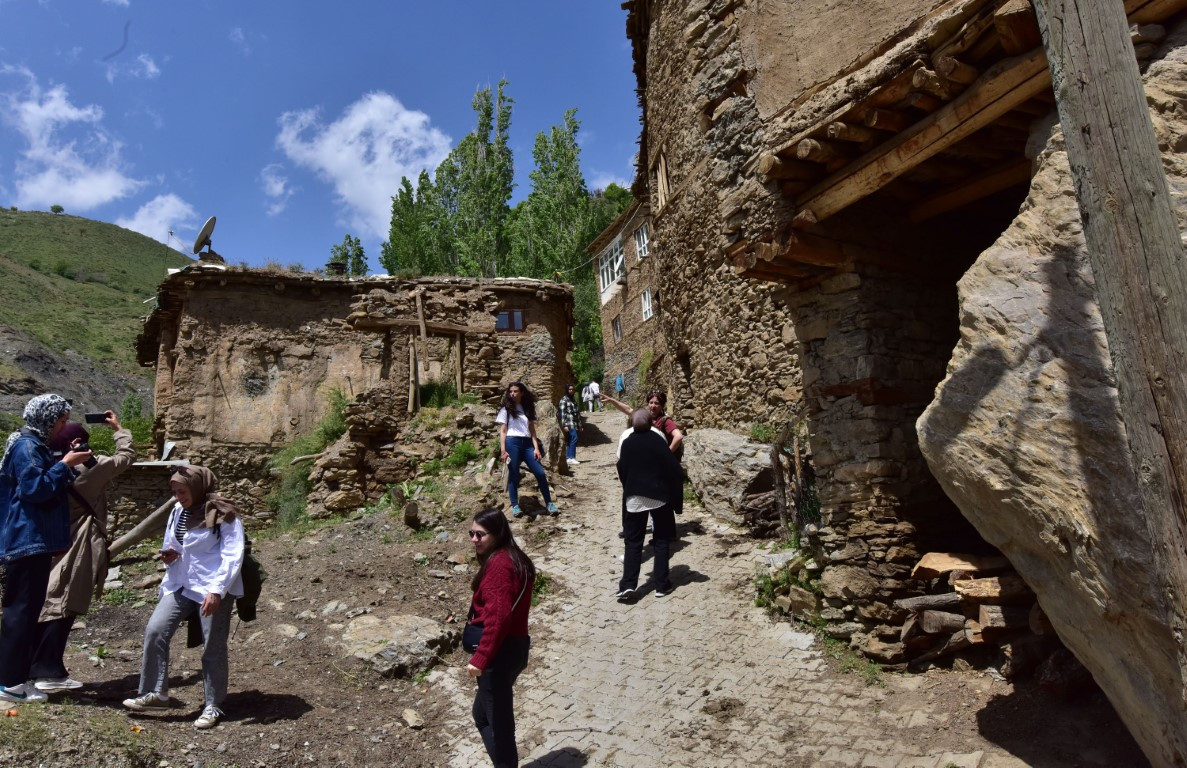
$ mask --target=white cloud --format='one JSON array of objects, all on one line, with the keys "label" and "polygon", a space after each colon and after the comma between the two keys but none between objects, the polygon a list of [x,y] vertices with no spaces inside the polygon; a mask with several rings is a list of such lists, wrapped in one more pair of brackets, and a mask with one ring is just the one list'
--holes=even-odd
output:
[{"label": "white cloud", "polygon": [[115,222],[119,226],[138,232],[168,245],[170,231],[176,233],[183,229],[194,230],[199,226],[198,217],[193,207],[175,194],[171,193],[157,196],[142,206],[133,216],[117,218]]},{"label": "white cloud", "polygon": [[342,223],[358,234],[378,238],[386,237],[390,226],[391,199],[403,175],[415,180],[422,169],[433,170],[449,153],[451,142],[447,135],[430,125],[429,117],[424,113],[406,108],[388,93],[376,92],[364,96],[346,109],[340,118],[324,126],[316,109],[285,113],[279,118],[280,130],[276,143],[292,163],[311,170],[333,186],[339,202],[344,207]]},{"label": "white cloud", "polygon": [[612,183],[624,188],[630,189],[632,183],[631,178],[624,175],[611,172],[594,171],[591,175],[588,181],[588,187],[591,192],[595,190],[604,190],[608,185]]},{"label": "white cloud", "polygon": [[275,216],[283,212],[289,199],[295,192],[296,188],[290,186],[288,178],[283,174],[284,168],[281,164],[270,164],[260,171],[259,178],[264,194],[269,200],[266,210],[268,216]]},{"label": "white cloud", "polygon": [[246,35],[242,27],[233,27],[228,34],[228,40],[239,48],[240,52],[246,56],[251,54],[252,50],[250,46],[247,42]]},{"label": "white cloud", "polygon": [[13,177],[17,204],[25,209],[60,204],[73,212],[84,212],[131,194],[145,184],[125,174],[120,156],[122,145],[102,127],[103,111],[98,105],[76,106],[71,102],[66,88],[60,84],[43,91],[32,72],[26,68],[0,67],[0,75],[15,76],[25,79],[25,87],[11,90],[0,96],[0,118],[22,135],[27,144],[16,159]]},{"label": "white cloud", "polygon": [[130,4],[130,0],[101,0],[106,4],[124,7],[128,7]]},{"label": "white cloud", "polygon": [[160,69],[149,54],[143,53],[137,57],[137,65],[132,67],[131,72],[134,76],[146,79],[156,79],[160,74]]}]

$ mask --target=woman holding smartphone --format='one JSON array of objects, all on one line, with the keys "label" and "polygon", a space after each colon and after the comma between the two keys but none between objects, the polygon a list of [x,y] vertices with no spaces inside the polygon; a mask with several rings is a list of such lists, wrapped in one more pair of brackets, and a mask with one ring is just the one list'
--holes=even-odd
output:
[{"label": "woman holding smartphone", "polygon": [[496,418],[500,431],[500,443],[501,457],[508,471],[508,493],[513,517],[518,518],[524,515],[519,503],[520,464],[525,462],[536,479],[546,506],[545,513],[556,516],[560,512],[551,498],[545,469],[540,462],[542,455],[536,430],[536,420],[535,397],[523,382],[516,381],[508,385]]},{"label": "woman holding smartphone", "polygon": [[209,469],[190,465],[179,470],[170,478],[170,486],[177,501],[168,519],[160,557],[168,568],[160,589],[160,599],[145,632],[139,695],[123,701],[126,708],[139,712],[167,709],[173,705],[168,693],[169,644],[180,623],[196,615],[200,619],[203,638],[202,671],[205,695],[204,709],[194,725],[199,729],[213,728],[224,715],[220,707],[226,697],[228,682],[228,660],[227,643],[234,599],[243,595],[241,573],[245,550],[244,530],[236,506],[217,495],[217,479]]}]

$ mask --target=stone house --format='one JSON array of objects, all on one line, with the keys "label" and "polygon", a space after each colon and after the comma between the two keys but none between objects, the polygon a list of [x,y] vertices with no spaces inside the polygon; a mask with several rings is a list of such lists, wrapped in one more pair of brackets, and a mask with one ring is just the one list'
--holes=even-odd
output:
[{"label": "stone house", "polygon": [[[644,122],[634,193],[651,204],[654,268],[669,280],[662,309],[663,343],[681,357],[727,336],[728,317],[775,318],[787,334],[787,348],[751,348],[752,357],[798,359],[823,522],[814,543],[823,562],[821,614],[834,631],[877,660],[899,661],[901,612],[892,602],[925,586],[909,578],[912,564],[928,550],[976,552],[998,546],[1029,581],[1065,642],[1095,674],[1149,754],[1184,760],[1182,676],[1166,690],[1165,658],[1183,657],[1182,642],[1152,628],[1146,587],[1133,583],[1135,548],[1107,557],[1111,528],[1132,509],[1118,427],[1107,405],[1114,401],[1092,299],[1083,297],[1083,244],[1069,175],[1051,168],[1062,156],[1052,87],[1034,10],[1026,0],[840,0],[827,7],[795,2],[630,0],[625,5]],[[1139,65],[1157,60],[1171,82],[1147,88],[1173,190],[1181,189],[1182,58],[1168,29],[1187,4],[1178,0],[1127,0],[1124,4]],[[1039,414],[1065,451],[1092,433],[1114,441],[1099,452],[1047,463],[1032,444],[1011,442],[1023,413]],[[757,360],[735,371],[669,364],[663,373],[670,387],[686,387],[694,408],[713,408],[708,391],[750,378]],[[1149,645],[1122,672],[1092,645],[1115,633],[1126,610],[1139,619],[1129,633]],[[1017,256],[980,267],[981,280],[993,282],[997,304],[980,301],[962,277],[1004,242]],[[1085,394],[1049,367],[1088,371],[1096,386]],[[1005,522],[1024,509],[1035,510],[1024,526],[1034,537],[1019,542]],[[1065,341],[1084,337],[1093,365],[1083,370]],[[1069,472],[1075,489],[1062,505],[1049,496]],[[924,458],[916,423],[927,408],[928,447]],[[1105,465],[1118,469],[1113,487],[1092,480]],[[1142,685],[1162,689],[1157,705],[1141,701]],[[1009,382],[1018,400],[997,402],[997,388]],[[1065,291],[1076,295],[1041,315]],[[1142,540],[1141,531],[1126,531],[1124,542]],[[993,421],[977,411],[993,401]],[[1110,592],[1108,617],[1097,604]],[[1036,184],[1040,169],[1053,181]],[[1103,430],[1086,424],[1103,416]]]},{"label": "stone house", "polygon": [[648,385],[647,379],[657,354],[663,355],[663,345],[658,343],[658,316],[660,312],[660,282],[654,268],[655,260],[649,258],[651,247],[649,210],[647,204],[635,201],[622,213],[588,246],[587,251],[596,259],[604,355],[603,391],[614,394],[617,377],[622,376],[627,397],[636,395]]},{"label": "stone house", "polygon": [[568,286],[541,280],[444,278],[347,280],[246,270],[192,268],[168,277],[158,288],[157,304],[137,341],[140,363],[156,368],[155,405],[157,450],[172,444],[171,456],[210,466],[254,515],[266,514],[263,502],[272,484],[267,462],[280,446],[313,429],[328,410],[327,392],[336,388],[346,397],[349,432],[335,452],[353,457],[350,469],[335,476],[333,489],[349,488],[352,492],[336,497],[352,509],[382,494],[387,486],[371,482],[404,421],[417,409],[422,386],[434,383],[477,396],[483,403],[496,404],[507,382],[522,379],[543,399],[556,401],[571,376],[568,361],[572,322],[572,291]]}]

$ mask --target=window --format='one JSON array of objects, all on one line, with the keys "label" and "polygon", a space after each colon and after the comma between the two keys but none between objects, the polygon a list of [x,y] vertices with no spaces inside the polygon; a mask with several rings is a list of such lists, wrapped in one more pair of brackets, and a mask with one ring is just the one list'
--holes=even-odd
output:
[{"label": "window", "polygon": [[496,318],[496,331],[503,332],[514,332],[523,331],[525,326],[524,311],[519,309],[508,309],[499,311]]},{"label": "window", "polygon": [[647,257],[649,245],[649,225],[645,221],[634,233],[637,260],[641,260]]},{"label": "window", "polygon": [[622,337],[622,329],[620,319],[617,315],[612,321],[612,332],[614,341],[617,342],[621,341]]},{"label": "window", "polygon": [[641,295],[642,305],[642,317],[644,321],[649,320],[653,315],[651,290],[644,290]]},{"label": "window", "polygon": [[616,239],[599,257],[599,272],[601,283],[601,291],[604,292],[625,273],[623,244],[620,239]]}]

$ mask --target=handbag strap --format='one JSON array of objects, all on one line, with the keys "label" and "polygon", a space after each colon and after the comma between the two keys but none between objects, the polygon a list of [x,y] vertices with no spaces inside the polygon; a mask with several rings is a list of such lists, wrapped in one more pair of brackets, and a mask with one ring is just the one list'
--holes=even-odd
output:
[{"label": "handbag strap", "polygon": [[[514,613],[526,589],[527,579],[525,578],[519,594],[513,604],[511,611],[511,613]],[[470,623],[473,619],[475,615],[474,607],[472,602],[467,619],[467,623]]]}]

